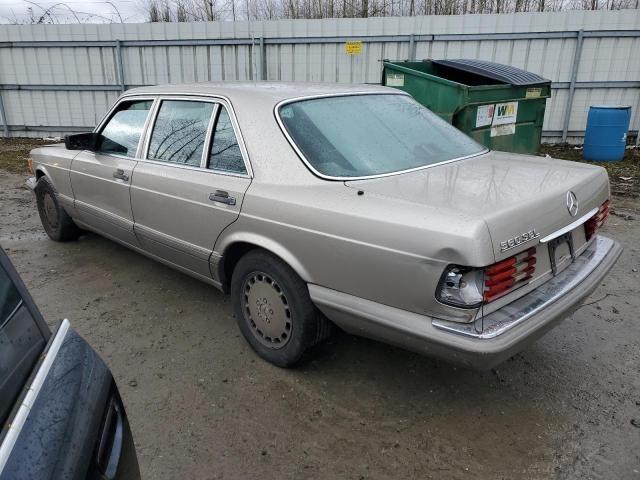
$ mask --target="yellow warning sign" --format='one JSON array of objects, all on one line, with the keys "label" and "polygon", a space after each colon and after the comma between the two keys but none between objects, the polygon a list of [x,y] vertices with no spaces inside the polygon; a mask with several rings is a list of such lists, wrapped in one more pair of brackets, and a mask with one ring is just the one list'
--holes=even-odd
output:
[{"label": "yellow warning sign", "polygon": [[345,42],[345,53],[348,55],[358,55],[362,53],[363,45],[362,41],[347,41],[349,42]]},{"label": "yellow warning sign", "polygon": [[542,89],[540,88],[527,88],[525,98],[539,98],[541,95]]}]

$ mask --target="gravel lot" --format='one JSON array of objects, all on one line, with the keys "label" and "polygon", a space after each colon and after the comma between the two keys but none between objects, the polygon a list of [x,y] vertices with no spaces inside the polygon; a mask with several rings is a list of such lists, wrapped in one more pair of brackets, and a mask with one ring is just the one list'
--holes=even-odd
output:
[{"label": "gravel lot", "polygon": [[[49,241],[41,228],[31,192],[22,187],[26,174],[4,165],[0,172],[0,242],[18,269],[46,318],[53,325],[64,316],[98,350],[115,374],[129,415],[143,475],[147,479],[264,479],[303,478],[394,479],[406,478],[579,479],[585,478],[640,479],[640,272],[640,200],[636,197],[615,197],[615,212],[604,231],[622,243],[626,251],[606,281],[573,316],[526,351],[491,372],[481,373],[461,369],[375,342],[340,334],[319,350],[316,359],[295,370],[281,370],[257,359],[237,330],[228,298],[210,287],[91,233],[66,245]],[[12,155],[8,144],[3,144],[6,156]]]}]

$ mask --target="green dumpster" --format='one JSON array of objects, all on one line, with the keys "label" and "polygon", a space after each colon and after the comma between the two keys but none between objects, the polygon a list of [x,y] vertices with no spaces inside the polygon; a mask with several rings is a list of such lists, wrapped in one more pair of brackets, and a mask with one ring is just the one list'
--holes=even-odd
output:
[{"label": "green dumpster", "polygon": [[406,91],[419,102],[468,135],[491,149],[519,153],[538,153],[540,146],[546,99],[550,97],[551,81],[533,73],[506,65],[480,60],[458,59],[453,60],[395,61],[384,60],[382,84]]}]

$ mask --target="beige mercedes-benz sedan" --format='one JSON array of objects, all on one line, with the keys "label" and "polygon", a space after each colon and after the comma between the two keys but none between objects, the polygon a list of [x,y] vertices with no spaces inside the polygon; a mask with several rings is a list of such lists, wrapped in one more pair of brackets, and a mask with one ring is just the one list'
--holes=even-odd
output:
[{"label": "beige mercedes-benz sedan", "polygon": [[64,143],[32,150],[33,186],[43,227],[54,241],[74,240],[83,229],[93,231],[231,293],[235,314],[244,337],[261,357],[279,366],[293,366],[311,346],[328,337],[334,324],[347,331],[473,367],[488,368],[513,355],[568,315],[595,289],[621,253],[619,244],[597,233],[610,211],[608,176],[603,168],[553,159],[489,151],[398,90],[375,86],[266,83],[206,83],[137,88],[124,93],[93,132],[68,136]]}]

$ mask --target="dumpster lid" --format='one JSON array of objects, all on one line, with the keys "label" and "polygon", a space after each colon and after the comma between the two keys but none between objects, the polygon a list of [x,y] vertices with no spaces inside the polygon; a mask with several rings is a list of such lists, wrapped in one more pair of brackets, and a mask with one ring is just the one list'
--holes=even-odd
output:
[{"label": "dumpster lid", "polygon": [[448,60],[433,60],[433,63],[486,77],[498,81],[517,86],[535,85],[540,84],[550,83],[550,80],[544,78],[534,73],[511,66],[488,61],[472,59],[450,59]]}]

